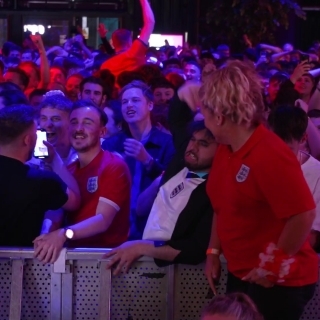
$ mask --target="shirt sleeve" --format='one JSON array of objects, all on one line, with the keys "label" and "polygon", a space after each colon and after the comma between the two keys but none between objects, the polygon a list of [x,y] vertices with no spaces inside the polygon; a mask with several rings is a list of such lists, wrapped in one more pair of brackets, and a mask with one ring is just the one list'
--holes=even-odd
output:
[{"label": "shirt sleeve", "polygon": [[[179,264],[177,263],[195,265],[200,263],[204,261],[206,257],[206,250],[207,250],[210,238],[212,221],[213,216],[213,212],[212,208],[208,208],[203,214],[197,225],[195,225],[190,234],[188,234],[183,238],[172,240],[167,241],[166,244],[177,250],[181,251],[176,257],[172,263]],[[155,263],[160,267],[171,264],[172,262],[165,261],[163,260],[155,259]]]},{"label": "shirt sleeve", "polygon": [[47,206],[47,210],[56,210],[62,207],[66,203],[68,199],[67,190],[67,186],[58,175],[53,172],[45,171],[41,171],[42,174],[40,190],[40,195],[39,199]]},{"label": "shirt sleeve", "polygon": [[[275,142],[274,146],[270,149],[268,157],[262,158],[258,168],[255,168],[254,174],[259,188],[275,216],[280,219],[285,218],[311,210],[315,208],[315,204],[312,195],[303,175],[300,165],[293,153],[285,144]],[[262,153],[266,156],[266,151]]]},{"label": "shirt sleeve", "polygon": [[101,176],[100,182],[102,187],[100,188],[99,201],[102,201],[111,205],[118,211],[122,208],[124,203],[127,203],[130,198],[131,182],[131,178],[130,173],[128,167],[124,161],[120,159],[115,158],[113,164],[106,167]]}]

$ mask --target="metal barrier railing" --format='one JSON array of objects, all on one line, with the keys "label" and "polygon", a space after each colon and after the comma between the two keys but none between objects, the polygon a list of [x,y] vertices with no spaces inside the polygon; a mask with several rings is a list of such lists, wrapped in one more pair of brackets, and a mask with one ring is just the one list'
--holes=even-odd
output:
[{"label": "metal barrier railing", "polygon": [[[128,273],[114,277],[106,267],[107,260],[100,259],[107,249],[79,249],[63,250],[55,264],[51,265],[44,265],[33,259],[33,249],[0,248],[0,320],[17,320],[24,319],[41,320],[67,320],[76,319],[91,320],[98,319],[127,320],[130,314],[132,320],[184,320],[191,319],[198,320],[201,309],[211,300],[212,296],[203,272],[203,265],[194,266],[188,265],[173,265],[162,268],[157,267],[152,259],[144,257],[134,264]],[[302,319],[320,319],[319,300],[319,285],[313,300],[309,304]],[[222,271],[218,293],[224,293],[227,277],[226,263],[222,261]]]}]

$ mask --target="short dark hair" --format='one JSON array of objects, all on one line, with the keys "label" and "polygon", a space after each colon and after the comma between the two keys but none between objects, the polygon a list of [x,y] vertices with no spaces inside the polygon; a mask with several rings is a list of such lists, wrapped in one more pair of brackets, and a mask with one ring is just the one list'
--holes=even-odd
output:
[{"label": "short dark hair", "polygon": [[21,52],[22,48],[17,45],[12,42],[7,41],[7,42],[4,43],[2,47],[2,52],[4,57],[7,57],[10,53],[12,51],[19,51]]},{"label": "short dark hair", "polygon": [[53,65],[50,67],[50,71],[52,69],[57,69],[61,71],[66,79],[67,79],[67,73],[66,69],[58,65]]},{"label": "short dark hair", "polygon": [[22,91],[14,90],[5,90],[0,92],[0,98],[2,98],[2,104],[6,107],[19,104],[28,105],[29,103],[27,98],[23,92]]},{"label": "short dark hair", "polygon": [[33,68],[36,74],[37,79],[39,82],[41,78],[40,69],[37,65],[37,64],[31,61],[24,61],[19,64],[19,68],[23,67],[24,66],[29,66]]},{"label": "short dark hair", "polygon": [[116,125],[123,123],[123,117],[121,109],[121,102],[118,100],[110,100],[105,107],[111,109],[113,112],[113,119]]},{"label": "short dark hair", "polygon": [[115,31],[114,31],[112,35],[112,40],[114,47],[118,48],[127,45],[132,38],[132,34],[131,31],[124,29],[119,29]]},{"label": "short dark hair", "polygon": [[281,106],[272,111],[268,117],[268,121],[269,125],[274,133],[278,135],[282,140],[286,142],[297,141],[301,141],[307,129],[308,123],[308,117],[305,111],[298,107],[288,106]]},{"label": "short dark hair", "polygon": [[108,120],[108,118],[104,111],[100,108],[93,102],[90,100],[78,100],[73,104],[71,112],[77,109],[88,107],[92,108],[96,110],[100,116],[100,120],[101,126],[105,126],[107,124]]},{"label": "short dark hair", "polygon": [[190,60],[186,62],[186,65],[192,65],[198,68],[200,71],[200,73],[202,69],[198,62],[194,60]]},{"label": "short dark hair", "polygon": [[174,85],[163,76],[162,77],[158,77],[153,79],[150,81],[150,85],[153,91],[157,88],[170,88],[174,90],[176,90],[175,89]]},{"label": "short dark hair", "polygon": [[141,74],[145,82],[149,84],[152,79],[156,77],[161,77],[162,73],[161,74],[161,70],[157,65],[149,64],[144,64],[136,69],[135,71],[140,74]]},{"label": "short dark hair", "polygon": [[139,89],[142,91],[143,95],[149,102],[153,102],[154,99],[153,94],[150,88],[147,84],[142,81],[135,80],[133,81],[124,87],[123,87],[119,93],[119,97],[121,100],[124,93],[124,92],[130,89],[135,88]]},{"label": "short dark hair", "polygon": [[318,109],[313,109],[309,111],[308,111],[307,115],[311,118],[320,118],[320,110]]},{"label": "short dark hair", "polygon": [[124,71],[120,73],[117,78],[117,83],[120,88],[122,88],[124,87],[133,81],[144,81],[144,78],[142,74],[136,71]]},{"label": "short dark hair", "polygon": [[41,103],[39,107],[39,111],[40,110],[44,108],[52,108],[67,112],[68,113],[70,114],[72,110],[73,105],[71,101],[67,98],[64,96],[60,94],[56,94],[56,95],[49,96],[45,98],[44,99]]},{"label": "short dark hair", "polygon": [[9,90],[20,91],[22,92],[21,88],[16,84],[11,82],[4,82],[0,83],[0,92],[3,91]]},{"label": "short dark hair", "polygon": [[29,95],[29,102],[33,97],[38,96],[44,96],[48,91],[45,89],[34,89]]},{"label": "short dark hair", "polygon": [[288,81],[288,75],[282,72],[277,72],[271,76],[269,80],[270,84],[272,82],[276,82],[281,84],[285,82],[287,79]]},{"label": "short dark hair", "polygon": [[33,61],[35,58],[35,52],[33,50],[29,49],[23,49],[21,53],[23,54],[26,53],[30,53]]},{"label": "short dark hair", "polygon": [[11,143],[17,139],[21,135],[29,129],[34,123],[35,116],[35,112],[32,107],[27,105],[22,104],[20,105],[15,105],[9,108],[4,108],[0,110],[0,145],[7,145]]},{"label": "short dark hair", "polygon": [[206,137],[210,139],[214,139],[214,137],[210,130],[207,129],[205,125],[204,120],[199,120],[201,121],[193,121],[189,124],[188,129],[190,137],[195,133],[204,130],[206,130],[206,134],[205,132]]},{"label": "short dark hair", "polygon": [[10,72],[18,74],[19,76],[20,83],[26,88],[28,87],[29,82],[29,78],[25,71],[21,69],[18,67],[14,67],[12,68],[8,68],[7,72]]},{"label": "short dark hair", "polygon": [[105,84],[101,79],[93,76],[90,76],[83,79],[80,84],[80,92],[82,93],[84,89],[85,84],[90,83],[100,85],[102,87],[102,91],[103,95],[106,95],[106,91]]}]

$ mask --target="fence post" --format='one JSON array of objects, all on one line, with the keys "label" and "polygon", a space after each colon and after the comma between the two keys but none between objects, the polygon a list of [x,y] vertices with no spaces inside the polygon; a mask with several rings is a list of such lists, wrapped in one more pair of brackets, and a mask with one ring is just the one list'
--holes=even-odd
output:
[{"label": "fence post", "polygon": [[20,320],[21,318],[21,305],[22,297],[23,277],[23,273],[24,259],[15,259],[13,260],[12,261],[12,273],[10,301],[10,307],[9,320]]}]

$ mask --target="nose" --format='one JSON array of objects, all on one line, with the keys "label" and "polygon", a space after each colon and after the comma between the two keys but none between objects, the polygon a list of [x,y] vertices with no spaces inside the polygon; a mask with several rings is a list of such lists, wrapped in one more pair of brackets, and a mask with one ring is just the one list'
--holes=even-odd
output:
[{"label": "nose", "polygon": [[43,130],[44,128],[47,132],[47,130],[52,128],[54,127],[52,121],[49,119],[48,119],[42,124]]}]

